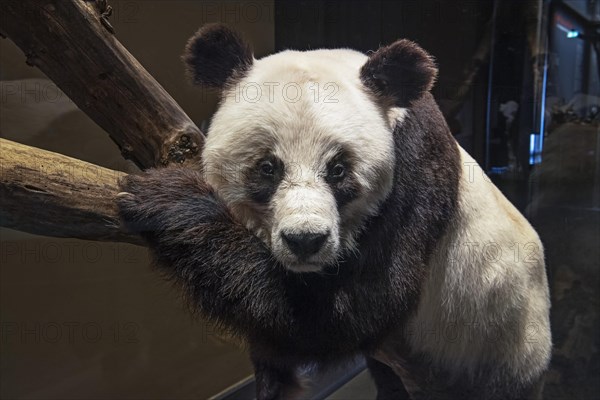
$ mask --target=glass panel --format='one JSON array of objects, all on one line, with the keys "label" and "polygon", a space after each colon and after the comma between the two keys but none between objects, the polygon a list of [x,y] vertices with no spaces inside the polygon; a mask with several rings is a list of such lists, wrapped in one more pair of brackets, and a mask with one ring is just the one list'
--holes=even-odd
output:
[{"label": "glass panel", "polygon": [[494,182],[533,224],[544,244],[552,302],[551,314],[554,349],[550,372],[546,376],[544,399],[595,398],[600,391],[598,373],[600,367],[600,202],[600,79],[598,65],[598,52],[600,1],[545,1],[513,2],[509,0],[496,0],[490,73],[485,164]]},{"label": "glass panel", "polygon": [[545,399],[595,398],[600,391],[598,372],[600,368],[600,290],[600,114],[600,94],[598,60],[598,27],[599,3],[594,1],[552,2],[549,12],[547,55],[547,78],[545,82],[543,140],[535,144],[541,156],[532,176],[531,200],[527,210],[544,243],[551,286],[554,352],[551,370],[546,379]]}]

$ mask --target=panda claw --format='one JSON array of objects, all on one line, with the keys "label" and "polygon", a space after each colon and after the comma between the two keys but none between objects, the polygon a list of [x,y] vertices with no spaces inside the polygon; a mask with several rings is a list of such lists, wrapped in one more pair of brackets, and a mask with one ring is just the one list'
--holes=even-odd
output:
[{"label": "panda claw", "polygon": [[128,192],[120,192],[115,196],[118,198],[133,198],[136,197],[132,194]]}]

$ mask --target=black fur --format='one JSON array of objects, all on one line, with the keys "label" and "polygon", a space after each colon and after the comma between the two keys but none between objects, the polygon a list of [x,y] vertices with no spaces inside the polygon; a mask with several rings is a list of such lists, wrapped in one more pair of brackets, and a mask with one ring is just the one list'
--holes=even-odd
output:
[{"label": "black fur", "polygon": [[[248,341],[257,379],[258,399],[275,399],[289,396],[298,386],[294,373],[298,366],[309,363],[324,365],[352,358],[358,353],[371,354],[387,334],[401,326],[418,302],[420,289],[427,274],[427,263],[434,246],[443,234],[456,209],[460,171],[458,149],[432,96],[426,92],[434,81],[435,69],[429,56],[412,42],[400,41],[375,53],[361,70],[361,78],[369,90],[380,98],[393,98],[394,104],[410,104],[407,117],[394,133],[396,162],[393,189],[378,215],[370,219],[358,241],[359,251],[318,273],[294,274],[277,263],[264,243],[233,219],[227,208],[203,181],[202,172],[176,167],[148,171],[138,176],[130,176],[121,181],[122,191],[129,193],[118,197],[121,218],[129,230],[140,234],[145,238],[159,268],[183,289],[193,307],[226,330]],[[219,26],[203,27],[189,43],[186,59],[196,82],[223,88],[235,75],[249,70],[252,58],[249,49],[237,35]],[[338,203],[351,201],[356,189],[351,180],[330,183],[340,194]],[[266,193],[262,184],[250,182],[250,191],[262,199]]]},{"label": "black fur", "polygon": [[[402,370],[402,376],[404,387],[410,390],[411,399],[450,400],[530,400],[539,399],[538,395],[543,384],[543,377],[537,379],[533,382],[523,382],[515,381],[509,367],[496,364],[481,365],[473,375],[459,371],[452,371],[432,365],[429,355],[413,353],[404,342],[403,356],[401,360],[395,359],[396,367]],[[397,383],[390,374],[390,369],[376,360],[368,359],[367,363],[381,395],[381,399],[402,399],[401,395],[388,397],[387,393],[394,392],[400,393]]]},{"label": "black fur", "polygon": [[[244,172],[246,190],[249,197],[254,201],[260,204],[267,204],[275,193],[285,174],[285,167],[280,159],[274,156],[268,156],[268,157],[260,159],[258,163]],[[266,161],[270,162],[273,167],[273,173],[271,176],[267,176],[261,172],[261,163]]]},{"label": "black fur", "polygon": [[[266,245],[232,217],[225,204],[220,201],[202,179],[203,172],[176,167],[148,171],[140,175],[126,177],[121,184],[124,193],[118,200],[121,218],[128,229],[144,236],[160,270],[182,288],[192,306],[221,327],[248,342],[256,376],[258,400],[289,398],[301,388],[295,372],[300,365],[315,364],[321,367],[353,358],[357,354],[373,355],[390,333],[400,331],[418,303],[430,255],[456,213],[461,168],[458,147],[429,91],[437,73],[431,57],[414,43],[403,40],[381,49],[372,55],[361,70],[361,79],[372,98],[385,106],[408,106],[406,118],[393,132],[396,162],[392,192],[382,205],[379,214],[368,221],[358,240],[358,251],[325,268],[322,273],[294,274],[275,261]],[[394,359],[394,368],[400,368],[404,383],[388,367],[368,357],[368,364],[378,387],[378,399],[399,399],[411,397],[421,399],[514,399],[523,397],[533,387],[510,380],[502,366],[492,365],[479,369],[476,377],[432,367],[429,356],[402,348],[403,360]],[[222,88],[251,68],[252,58],[250,50],[237,35],[219,25],[202,28],[188,45],[187,61],[197,82]],[[268,202],[277,177],[268,185],[253,172],[246,174],[249,196],[259,203]],[[351,201],[357,189],[351,178],[352,160],[348,165],[349,174],[345,180],[328,180],[340,205]]]},{"label": "black fur", "polygon": [[[360,194],[359,185],[356,178],[352,172],[356,160],[349,156],[344,151],[330,161],[327,166],[328,172],[325,178],[333,193],[338,209],[349,203],[353,200]],[[336,179],[331,176],[330,172],[336,164],[343,164],[346,170],[345,175],[342,179]]]},{"label": "black fur", "polygon": [[378,389],[376,400],[410,400],[411,398],[399,376],[388,366],[370,357],[367,357],[367,365],[373,379]]},{"label": "black fur", "polygon": [[437,69],[432,57],[415,43],[403,38],[386,47],[383,47],[370,56],[366,64],[361,68],[360,75],[361,80],[365,86],[382,98],[397,106],[406,107],[431,89],[437,75]]},{"label": "black fur", "polygon": [[417,102],[404,123],[395,133],[397,163],[393,191],[382,207],[380,215],[370,220],[359,241],[360,254],[341,261],[338,267],[328,267],[324,273],[293,274],[276,263],[263,243],[250,232],[233,220],[226,207],[203,181],[201,172],[175,167],[147,171],[141,175],[127,177],[122,183],[122,190],[129,193],[118,200],[121,217],[128,229],[141,234],[147,241],[157,263],[164,273],[182,286],[191,301],[205,316],[249,342],[255,363],[273,370],[270,375],[285,374],[296,366],[308,362],[328,363],[348,358],[359,352],[370,353],[388,332],[402,323],[416,304],[430,253],[452,216],[456,205],[459,173],[458,150],[431,95],[427,95]]},{"label": "black fur", "polygon": [[218,89],[222,88],[245,75],[250,69],[253,63],[253,54],[249,44],[245,42],[239,34],[222,24],[208,24],[200,28],[194,36],[188,42],[183,57],[189,75],[195,84],[199,84]]}]

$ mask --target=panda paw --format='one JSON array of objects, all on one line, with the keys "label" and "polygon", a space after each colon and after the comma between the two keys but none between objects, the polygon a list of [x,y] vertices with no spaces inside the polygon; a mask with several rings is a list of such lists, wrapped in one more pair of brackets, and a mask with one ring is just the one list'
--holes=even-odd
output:
[{"label": "panda paw", "polygon": [[136,233],[146,236],[167,231],[187,229],[202,223],[209,222],[216,217],[222,215],[225,211],[209,186],[205,183],[201,172],[187,168],[177,167],[170,167],[158,169],[150,169],[138,175],[128,175],[119,182],[121,192],[117,194],[116,201],[122,223],[129,232]]}]

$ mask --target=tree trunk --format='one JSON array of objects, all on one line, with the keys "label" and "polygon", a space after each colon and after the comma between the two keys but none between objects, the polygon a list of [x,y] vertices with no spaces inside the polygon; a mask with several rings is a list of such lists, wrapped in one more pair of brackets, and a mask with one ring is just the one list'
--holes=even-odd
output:
[{"label": "tree trunk", "polygon": [[140,239],[121,230],[115,199],[118,192],[118,179],[126,174],[55,153],[30,147],[0,138],[0,222],[3,226],[35,234],[57,237],[65,237],[104,241],[112,241],[142,244]]},{"label": "tree trunk", "polygon": [[1,6],[0,31],[16,43],[25,53],[28,64],[38,67],[52,80],[89,116],[110,135],[120,148],[124,157],[133,161],[142,168],[166,165],[172,162],[193,164],[199,161],[200,153],[204,138],[202,133],[167,92],[116,39],[107,18],[107,9],[101,10],[103,1],[66,0],[3,0]]}]

